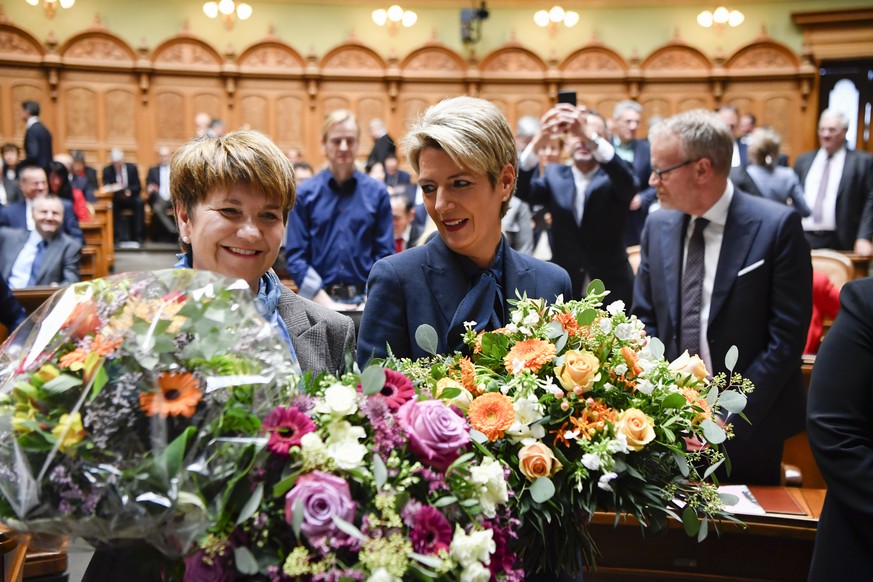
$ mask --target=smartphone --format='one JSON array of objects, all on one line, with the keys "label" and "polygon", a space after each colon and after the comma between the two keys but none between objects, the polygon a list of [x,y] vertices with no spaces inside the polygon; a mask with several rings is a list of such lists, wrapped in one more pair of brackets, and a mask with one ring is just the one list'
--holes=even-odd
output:
[{"label": "smartphone", "polygon": [[577,98],[576,91],[572,90],[562,90],[558,92],[557,99],[557,103],[564,103],[569,104],[575,106],[577,105]]}]

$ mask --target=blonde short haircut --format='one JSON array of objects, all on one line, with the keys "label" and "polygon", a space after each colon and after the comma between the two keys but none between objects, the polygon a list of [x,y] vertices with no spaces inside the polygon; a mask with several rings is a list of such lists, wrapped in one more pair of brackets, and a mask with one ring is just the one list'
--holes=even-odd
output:
[{"label": "blonde short haircut", "polygon": [[[246,185],[270,199],[274,198],[279,200],[284,223],[296,200],[296,183],[293,166],[280,149],[266,136],[256,131],[240,130],[217,137],[205,135],[191,140],[179,148],[172,157],[170,170],[171,180],[170,187],[172,202],[176,208],[184,208],[189,215],[193,213],[195,206],[206,199],[209,194],[217,189],[225,189],[238,185]],[[191,252],[190,245],[183,244],[184,251]]]},{"label": "blonde short haircut", "polygon": [[[427,110],[409,129],[404,139],[407,159],[416,173],[419,173],[419,161],[422,150],[427,147],[437,148],[445,152],[458,166],[487,176],[492,187],[496,187],[498,179],[506,165],[510,164],[517,172],[517,150],[513,131],[503,113],[493,104],[483,99],[462,96],[445,99]],[[501,207],[501,217],[505,214],[509,204],[509,196]],[[513,183],[511,195],[515,193],[517,184]]]},{"label": "blonde short haircut", "polygon": [[326,116],[322,126],[322,143],[326,141],[328,131],[335,125],[349,121],[354,122],[356,129],[356,135],[359,140],[360,138],[360,127],[355,116],[351,111],[344,109],[340,109],[329,112]]}]

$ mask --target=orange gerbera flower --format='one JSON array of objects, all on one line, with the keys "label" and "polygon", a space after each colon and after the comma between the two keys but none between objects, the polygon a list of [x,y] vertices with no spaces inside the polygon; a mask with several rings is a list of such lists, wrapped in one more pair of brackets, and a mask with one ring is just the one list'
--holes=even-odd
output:
[{"label": "orange gerbera flower", "polygon": [[117,337],[113,339],[109,339],[98,333],[91,342],[91,351],[95,352],[99,355],[103,356],[107,355],[116,349],[122,344],[122,337]]},{"label": "orange gerbera flower", "polygon": [[560,323],[564,332],[571,336],[574,336],[580,334],[581,329],[573,313],[567,312],[556,314],[554,320]]},{"label": "orange gerbera flower", "polygon": [[59,361],[62,368],[73,369],[73,365],[80,364],[74,369],[81,369],[87,356],[86,352],[79,348],[78,348],[62,356]]},{"label": "orange gerbera flower", "polygon": [[515,414],[512,399],[498,392],[489,392],[474,399],[468,409],[468,417],[472,427],[485,435],[492,442],[504,436],[505,431],[515,422]]},{"label": "orange gerbera flower", "polygon": [[202,392],[197,381],[191,373],[162,373],[157,381],[159,390],[140,394],[140,405],[143,411],[149,416],[159,415],[165,418],[169,416],[177,416],[192,417],[198,404],[202,398]]},{"label": "orange gerbera flower", "polygon": [[556,347],[550,342],[539,339],[529,339],[519,342],[513,346],[504,358],[504,364],[507,371],[513,374],[516,369],[516,362],[520,361],[523,362],[521,370],[528,370],[537,373],[544,364],[551,362],[556,353]]}]

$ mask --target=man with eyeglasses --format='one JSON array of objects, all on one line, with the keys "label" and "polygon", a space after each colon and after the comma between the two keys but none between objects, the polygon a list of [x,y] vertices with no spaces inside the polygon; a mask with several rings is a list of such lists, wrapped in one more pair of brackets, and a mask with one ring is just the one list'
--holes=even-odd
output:
[{"label": "man with eyeglasses", "polygon": [[868,256],[873,255],[873,165],[873,157],[866,153],[852,150],[847,147],[846,138],[849,122],[848,117],[841,112],[831,109],[825,109],[820,116],[818,128],[819,149],[799,156],[794,168],[805,188],[806,200],[813,213],[803,220],[803,228],[811,247],[853,251],[858,254]]},{"label": "man with eyeglasses", "polygon": [[737,483],[779,485],[784,440],[804,429],[805,387],[800,364],[811,313],[812,274],[809,247],[802,232],[799,213],[786,206],[736,190],[729,179],[734,137],[716,113],[699,110],[685,112],[657,124],[650,132],[652,172],[648,183],[656,188],[662,209],[649,216],[642,236],[640,264],[635,285],[633,311],[646,326],[647,335],[658,337],[665,345],[665,356],[672,361],[686,351],[701,356],[712,375],[727,371],[724,356],[734,344],[740,353],[734,370],[755,383],[744,412],[751,422],[729,416],[736,437],[725,444],[733,470],[719,479]]}]

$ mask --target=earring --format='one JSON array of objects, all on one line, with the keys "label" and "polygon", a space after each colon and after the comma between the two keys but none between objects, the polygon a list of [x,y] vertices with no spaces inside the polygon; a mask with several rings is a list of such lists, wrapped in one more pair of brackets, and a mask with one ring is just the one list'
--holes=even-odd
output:
[{"label": "earring", "polygon": [[190,244],[190,238],[187,236],[183,236],[182,238],[182,242],[186,244]]}]

